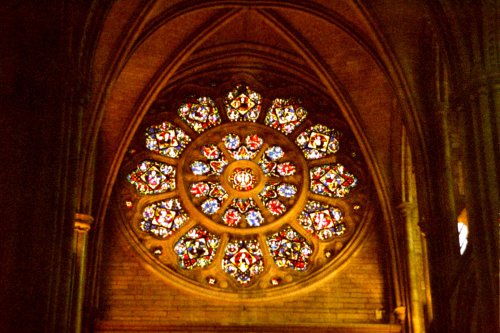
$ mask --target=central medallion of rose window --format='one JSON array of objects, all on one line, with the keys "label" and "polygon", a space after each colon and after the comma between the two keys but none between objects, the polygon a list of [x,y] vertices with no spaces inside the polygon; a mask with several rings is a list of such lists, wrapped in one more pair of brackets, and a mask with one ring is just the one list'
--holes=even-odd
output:
[{"label": "central medallion of rose window", "polygon": [[252,123],[242,128],[234,123],[220,125],[203,133],[188,147],[182,163],[188,167],[184,172],[191,181],[185,182],[187,199],[202,215],[208,223],[213,222],[238,229],[253,228],[268,225],[277,221],[292,209],[301,193],[307,190],[302,180],[308,176],[304,167],[305,161],[300,150],[284,135],[266,126]]},{"label": "central medallion of rose window", "polygon": [[206,283],[212,288],[223,290],[249,287],[256,291],[300,280],[318,271],[352,235],[360,218],[358,204],[367,198],[362,192],[353,197],[350,193],[359,181],[343,163],[351,161],[351,154],[339,152],[341,133],[330,127],[315,122],[297,99],[274,99],[264,117],[261,117],[262,97],[245,85],[239,85],[227,94],[223,102],[225,116],[221,116],[216,102],[211,97],[190,97],[175,111],[165,112],[163,122],[147,125],[145,133],[145,151],[137,155],[135,168],[128,171],[127,179],[135,193],[126,203],[128,209],[139,207],[140,213],[130,212],[134,219],[134,233],[155,257],[154,265],[159,263],[180,276],[180,280],[192,279],[196,286]]},{"label": "central medallion of rose window", "polygon": [[230,183],[233,188],[239,191],[246,191],[250,190],[254,188],[257,180],[254,171],[250,168],[236,168],[231,174],[229,178]]}]

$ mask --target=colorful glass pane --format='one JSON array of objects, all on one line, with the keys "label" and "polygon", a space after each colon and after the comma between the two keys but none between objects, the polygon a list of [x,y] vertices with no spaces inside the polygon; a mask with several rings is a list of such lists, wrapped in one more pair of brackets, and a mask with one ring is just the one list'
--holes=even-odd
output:
[{"label": "colorful glass pane", "polygon": [[214,175],[218,175],[222,174],[223,171],[226,165],[227,167],[228,163],[228,162],[224,155],[222,155],[216,160],[212,160],[209,162],[210,170],[210,174]]},{"label": "colorful glass pane", "polygon": [[287,198],[291,198],[295,196],[297,190],[296,186],[291,184],[285,183],[266,183],[264,188],[259,194],[259,196],[263,202],[267,202],[268,200],[276,198],[279,196]]},{"label": "colorful glass pane", "polygon": [[240,240],[233,240],[226,245],[225,253],[222,262],[222,266],[223,270],[237,280],[241,285],[246,286],[250,284],[253,278],[259,274],[264,270],[263,255],[257,240],[250,240],[246,241]]},{"label": "colorful glass pane", "polygon": [[210,167],[205,162],[201,161],[195,161],[190,165],[191,171],[192,169],[193,174],[198,175],[205,175],[209,173],[210,171]]},{"label": "colorful glass pane", "polygon": [[283,214],[286,210],[286,206],[278,199],[269,199],[265,204],[266,207],[272,215],[278,216]]},{"label": "colorful glass pane", "polygon": [[194,175],[220,175],[228,164],[227,160],[221,153],[218,159],[208,161],[208,164],[203,161],[195,160],[190,166],[191,169]]},{"label": "colorful glass pane", "polygon": [[158,194],[174,190],[176,187],[175,177],[176,171],[174,167],[164,163],[153,161],[148,161],[147,160],[139,164],[137,168],[127,176],[128,181],[135,186],[137,191],[141,194]]},{"label": "colorful glass pane", "polygon": [[239,191],[247,191],[253,189],[256,183],[257,179],[254,171],[250,168],[236,168],[229,177],[229,182],[233,188]]},{"label": "colorful glass pane", "polygon": [[177,254],[179,266],[184,269],[192,269],[198,267],[205,267],[211,264],[218,248],[220,240],[218,237],[199,227],[195,227],[190,230],[175,244],[174,249],[175,253]]},{"label": "colorful glass pane", "polygon": [[204,213],[208,215],[212,215],[216,213],[220,208],[223,201],[227,199],[228,195],[224,189],[221,184],[217,183],[209,182],[197,182],[192,184],[190,188],[190,192],[193,197],[199,197],[208,196],[208,198],[201,203],[201,209]]},{"label": "colorful glass pane", "polygon": [[301,225],[309,232],[313,234],[321,240],[327,240],[335,236],[339,236],[345,233],[346,227],[343,221],[343,212],[338,208],[315,201],[309,200],[306,205],[298,220]]},{"label": "colorful glass pane", "polygon": [[200,197],[207,196],[209,192],[210,188],[210,187],[209,183],[205,182],[195,182],[197,183],[193,183],[190,187],[190,194],[194,197]]},{"label": "colorful glass pane", "polygon": [[287,209],[286,205],[278,199],[278,196],[286,198],[290,198],[294,197],[298,189],[293,185],[285,183],[267,183],[264,188],[259,194],[261,200],[272,215],[278,216],[283,214]]},{"label": "colorful glass pane", "polygon": [[337,152],[339,148],[339,143],[338,139],[340,136],[340,132],[320,124],[316,124],[297,136],[296,142],[303,152],[304,156],[308,159],[318,159]]},{"label": "colorful glass pane", "polygon": [[220,149],[214,144],[209,144],[201,147],[201,151],[204,156],[209,160],[216,160],[220,157],[221,153]]},{"label": "colorful glass pane", "polygon": [[292,98],[286,99],[277,98],[273,102],[271,107],[268,111],[266,115],[265,121],[266,125],[276,129],[286,134],[290,134],[307,116],[307,111],[301,106],[297,100]]},{"label": "colorful glass pane", "polygon": [[237,149],[240,145],[241,144],[240,137],[236,134],[230,133],[225,136],[222,141],[223,141],[225,147],[229,150],[233,150]]},{"label": "colorful glass pane", "polygon": [[234,198],[230,205],[229,208],[238,212],[240,216],[244,215],[247,222],[248,226],[252,227],[256,227],[261,225],[265,221],[260,211],[255,202],[252,198]]},{"label": "colorful glass pane", "polygon": [[310,170],[310,177],[311,181],[310,190],[314,193],[330,197],[343,197],[348,194],[351,189],[356,186],[358,181],[357,178],[350,173],[346,171],[344,166],[340,164],[329,164],[315,167]]},{"label": "colorful glass pane", "polygon": [[272,235],[267,238],[267,245],[276,265],[281,268],[291,268],[297,270],[306,270],[307,268],[309,258],[313,251],[312,248],[300,234],[290,227],[287,227],[281,231]]},{"label": "colorful glass pane", "polygon": [[287,162],[289,161],[277,164],[276,170],[279,176],[285,177],[286,176],[291,176],[295,174],[296,170],[296,169],[295,165],[291,162]]},{"label": "colorful glass pane", "polygon": [[263,217],[261,212],[260,212],[257,207],[256,209],[251,209],[246,213],[245,217],[247,222],[250,227],[257,227],[261,225],[264,221],[264,217]]},{"label": "colorful glass pane", "polygon": [[226,111],[230,121],[248,121],[255,122],[259,116],[261,109],[261,95],[253,91],[247,86],[239,84],[233,91],[229,92],[224,102]]},{"label": "colorful glass pane", "polygon": [[237,210],[233,208],[228,208],[222,217],[222,220],[224,224],[234,227],[234,226],[238,226],[242,218],[240,212]]},{"label": "colorful glass pane", "polygon": [[273,146],[268,148],[262,156],[258,163],[262,170],[266,176],[282,177],[295,175],[296,171],[296,167],[294,163],[288,161],[279,163],[278,160],[282,158],[285,154],[283,149],[279,146]]},{"label": "colorful glass pane", "polygon": [[229,133],[231,134],[226,135],[222,140],[226,148],[229,152],[232,158],[236,160],[248,160],[253,159],[256,155],[258,151],[263,145],[263,139],[257,135],[248,135],[244,140],[245,144],[242,145],[240,138],[237,134]]},{"label": "colorful glass pane", "polygon": [[277,163],[268,160],[264,157],[263,156],[259,162],[259,165],[263,171],[266,176],[276,176],[277,174]]},{"label": "colorful glass pane", "polygon": [[208,97],[201,97],[197,98],[192,97],[179,107],[178,112],[179,116],[194,130],[199,133],[204,131],[209,128],[221,123],[221,119],[218,110],[213,100]]},{"label": "colorful glass pane", "polygon": [[164,122],[160,124],[148,127],[145,134],[146,136],[146,145],[147,149],[162,155],[172,158],[178,158],[184,149],[191,140],[191,138],[181,129],[168,122]]},{"label": "colorful glass pane", "polygon": [[208,183],[210,186],[209,196],[216,199],[221,202],[225,200],[228,196],[228,195],[224,188],[218,183]]},{"label": "colorful glass pane", "polygon": [[256,205],[255,201],[251,198],[234,198],[230,206],[238,210],[239,212],[244,213],[248,212],[250,208],[254,208],[257,206]]},{"label": "colorful glass pane", "polygon": [[210,198],[206,200],[201,204],[201,208],[203,212],[204,213],[208,215],[212,215],[216,213],[220,208],[220,204],[219,201],[214,198]]},{"label": "colorful glass pane", "polygon": [[140,223],[140,229],[145,232],[159,238],[165,238],[171,235],[176,230],[182,226],[188,219],[188,216],[183,209],[179,200],[174,198],[164,201],[154,203],[146,207],[143,212],[143,219]]},{"label": "colorful glass pane", "polygon": [[277,192],[280,196],[288,198],[290,198],[294,197],[297,191],[297,189],[295,185],[284,183],[282,183],[277,186]]},{"label": "colorful glass pane", "polygon": [[265,153],[268,158],[272,161],[276,161],[283,157],[284,156],[284,152],[282,148],[278,146],[273,146],[266,149]]},{"label": "colorful glass pane", "polygon": [[254,151],[255,151],[259,150],[262,146],[264,141],[263,140],[263,139],[256,134],[252,134],[254,135],[248,135],[245,139],[245,143],[249,150]]}]

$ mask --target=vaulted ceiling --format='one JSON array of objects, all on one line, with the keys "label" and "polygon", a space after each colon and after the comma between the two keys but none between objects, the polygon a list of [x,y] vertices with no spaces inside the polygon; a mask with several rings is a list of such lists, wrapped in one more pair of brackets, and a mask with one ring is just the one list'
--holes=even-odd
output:
[{"label": "vaulted ceiling", "polygon": [[[98,176],[102,181],[98,188],[102,201],[98,203],[99,213],[102,218],[117,171],[127,146],[143,117],[165,89],[176,86],[188,90],[189,85],[213,86],[224,81],[244,81],[246,76],[260,81],[263,89],[273,89],[306,95],[320,94],[333,101],[331,108],[344,116],[359,143],[369,166],[383,206],[398,187],[393,177],[394,167],[391,161],[398,161],[402,121],[413,119],[407,82],[400,79],[402,69],[379,29],[381,24],[375,20],[377,5],[387,10],[383,0],[373,8],[351,1],[324,2],[246,1],[208,1],[201,3],[162,1],[145,4],[139,1],[116,2],[109,13],[96,50],[94,80],[97,92],[93,101],[95,113],[89,119],[90,128],[95,129],[88,132],[87,141],[91,146],[98,138],[100,143]],[[402,29],[419,19],[421,6],[416,6],[414,13],[406,6],[407,19],[401,21]],[[310,105],[311,112],[328,112],[328,106]],[[419,135],[419,123],[411,120],[410,131]],[[417,64],[403,64],[405,72],[411,72]],[[393,47],[400,48],[412,41],[402,39]],[[391,215],[386,206],[384,212]]]}]

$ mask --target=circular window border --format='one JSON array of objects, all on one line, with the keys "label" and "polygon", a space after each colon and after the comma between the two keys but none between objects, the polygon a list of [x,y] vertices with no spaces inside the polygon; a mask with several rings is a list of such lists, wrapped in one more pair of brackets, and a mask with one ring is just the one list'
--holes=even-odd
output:
[{"label": "circular window border", "polygon": [[[314,266],[322,266],[306,274],[307,276],[295,282],[293,276],[305,274],[291,270],[282,275],[284,283],[277,286],[271,286],[270,276],[266,268],[257,281],[248,287],[235,289],[216,288],[205,282],[209,277],[215,262],[197,274],[201,277],[195,280],[181,273],[175,268],[160,261],[155,253],[159,248],[148,246],[144,239],[149,236],[139,235],[129,221],[139,221],[144,206],[167,198],[154,195],[141,197],[136,203],[129,202],[137,208],[131,217],[131,211],[124,202],[123,198],[130,197],[131,192],[122,185],[125,170],[132,170],[141,160],[152,159],[161,162],[168,162],[166,158],[145,150],[133,153],[125,159],[120,167],[119,180],[115,185],[122,190],[113,191],[112,217],[121,220],[125,228],[120,228],[130,243],[142,259],[148,269],[168,283],[199,295],[225,299],[238,302],[256,301],[266,299],[282,298],[284,294],[290,295],[306,291],[316,287],[318,283],[335,274],[359,247],[373,221],[375,215],[375,208],[374,191],[370,190],[360,193],[364,200],[358,200],[358,205],[362,202],[363,209],[358,211],[353,208],[355,200],[350,203],[344,202],[345,198],[338,199],[338,206],[342,209],[348,208],[349,214],[343,215],[358,214],[358,223],[353,231],[348,231],[343,235],[329,241],[330,246],[322,245],[311,258],[317,261]],[[364,166],[354,154],[350,156],[347,152],[343,155],[348,161],[341,157],[334,158],[335,161],[347,164],[350,171],[355,173],[363,184],[361,190],[371,184],[367,170],[361,170]],[[156,123],[161,119],[165,121],[164,112],[157,112],[144,119],[134,137],[138,137],[142,127]],[[225,234],[232,232],[234,228],[221,225],[214,229],[201,224],[207,230],[212,233],[219,233],[223,229]],[[306,163],[307,167],[329,163],[322,160],[313,160]],[[201,223],[195,221],[191,221],[181,228],[188,230]],[[173,245],[185,233],[179,233],[167,242]],[[272,226],[265,230],[270,231],[258,237],[263,240],[271,234],[270,230],[278,231]],[[180,119],[173,124],[182,128],[188,128]],[[223,250],[219,250],[214,260],[220,260]],[[263,114],[267,111],[268,104],[263,103]],[[354,224],[353,219],[347,218],[347,225]],[[269,127],[269,130],[275,131],[281,135],[285,134]],[[219,249],[223,248],[226,244],[220,244]],[[237,239],[245,239],[245,237],[233,237]],[[342,127],[347,127],[344,120]],[[288,223],[283,223],[280,230]],[[292,144],[294,140],[287,137]],[[273,99],[267,97],[267,102]],[[354,146],[359,149],[355,141]],[[259,126],[265,126],[259,122]],[[320,240],[316,243],[322,244]],[[352,143],[348,146],[353,147]]]}]

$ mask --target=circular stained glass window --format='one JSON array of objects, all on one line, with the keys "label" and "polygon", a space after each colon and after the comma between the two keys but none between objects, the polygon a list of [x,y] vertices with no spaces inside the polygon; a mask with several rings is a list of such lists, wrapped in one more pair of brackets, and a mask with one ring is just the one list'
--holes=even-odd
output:
[{"label": "circular stained glass window", "polygon": [[306,110],[297,98],[268,100],[242,83],[218,99],[220,106],[210,97],[191,97],[149,120],[135,138],[141,148],[131,149],[123,168],[119,194],[121,218],[136,246],[162,275],[187,287],[217,293],[263,297],[287,288],[296,290],[303,281],[309,284],[335,269],[334,263],[352,240],[370,214],[370,190],[363,172],[364,167],[353,139],[338,129],[328,116],[319,117]]}]

